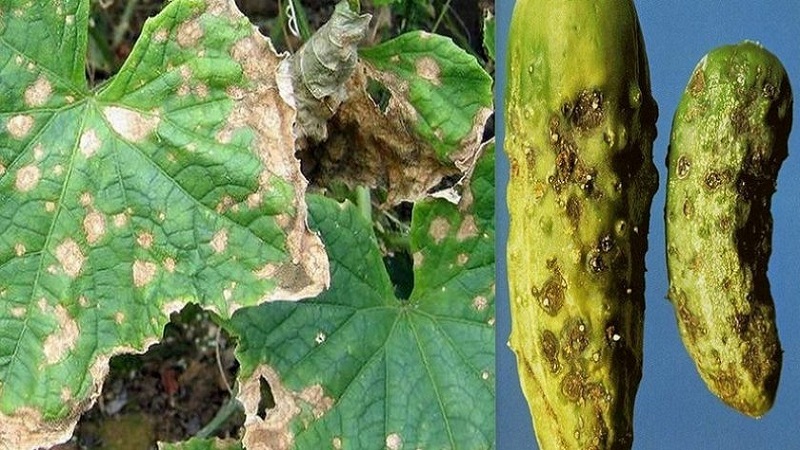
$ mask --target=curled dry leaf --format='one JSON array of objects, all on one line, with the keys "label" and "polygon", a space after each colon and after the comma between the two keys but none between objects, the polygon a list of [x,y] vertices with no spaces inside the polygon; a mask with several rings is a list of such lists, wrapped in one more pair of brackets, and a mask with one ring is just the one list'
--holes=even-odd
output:
[{"label": "curled dry leaf", "polygon": [[440,196],[457,201],[460,193],[451,188],[468,178],[475,163],[487,120],[492,113],[492,80],[473,57],[455,45],[450,39],[423,32],[413,32],[361,52],[362,59],[344,86],[348,96],[328,123],[328,139],[318,145],[306,148],[301,154],[305,172],[312,182],[323,186],[333,182],[342,181],[351,185],[363,184],[387,189],[387,203],[394,204],[404,201],[413,201],[438,192]]}]

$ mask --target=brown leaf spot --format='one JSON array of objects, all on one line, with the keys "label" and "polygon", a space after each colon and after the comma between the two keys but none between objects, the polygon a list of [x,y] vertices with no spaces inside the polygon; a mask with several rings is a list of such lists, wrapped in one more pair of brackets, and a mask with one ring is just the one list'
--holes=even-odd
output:
[{"label": "brown leaf spot", "polygon": [[61,391],[60,398],[62,402],[66,403],[72,400],[73,394],[72,396],[72,391],[68,388],[67,387],[63,387]]},{"label": "brown leaf spot", "polygon": [[54,312],[57,323],[56,331],[45,339],[43,350],[47,364],[53,364],[61,360],[68,352],[74,348],[79,336],[79,330],[77,322],[71,317],[63,306],[57,305]]},{"label": "brown leaf spot", "polygon": [[155,114],[147,116],[137,111],[117,106],[108,106],[103,108],[102,112],[106,120],[114,131],[124,139],[131,142],[140,142],[154,132],[160,121],[160,117]]},{"label": "brown leaf spot", "polygon": [[101,142],[94,129],[90,129],[83,132],[80,139],[79,144],[79,150],[87,159],[91,157],[101,146]]},{"label": "brown leaf spot", "polygon": [[402,447],[402,440],[401,436],[397,433],[392,433],[386,436],[385,443],[388,450],[400,450]]},{"label": "brown leaf spot", "polygon": [[132,266],[133,281],[135,287],[140,288],[150,283],[156,275],[157,267],[153,262],[148,261],[136,260]]},{"label": "brown leaf spot", "polygon": [[457,240],[461,242],[467,239],[473,238],[478,235],[478,230],[473,215],[468,215],[463,219],[456,236]]},{"label": "brown leaf spot", "polygon": [[271,263],[268,263],[261,268],[254,272],[257,279],[270,279],[276,274],[278,269],[277,266]]},{"label": "brown leaf spot", "polygon": [[51,420],[45,420],[37,409],[22,407],[15,410],[10,416],[0,412],[0,442],[4,445],[3,449],[47,448],[66,441],[72,436],[77,419],[73,421]]},{"label": "brown leaf spot", "polygon": [[16,176],[15,185],[16,189],[21,192],[27,192],[36,187],[41,178],[41,171],[36,165],[27,165],[19,169]]},{"label": "brown leaf spot", "polygon": [[439,244],[448,234],[450,230],[450,225],[446,218],[442,217],[436,217],[431,223],[429,227],[429,233],[432,238],[436,244]]},{"label": "brown leaf spot", "polygon": [[105,225],[105,219],[103,215],[95,211],[92,211],[87,214],[83,222],[83,227],[87,237],[87,241],[89,244],[93,244],[100,240],[105,233],[106,228]]},{"label": "brown leaf spot", "polygon": [[203,30],[197,20],[192,20],[183,23],[178,27],[176,40],[177,39],[178,45],[184,48],[195,46],[203,35]]},{"label": "brown leaf spot", "polygon": [[6,127],[9,134],[16,139],[22,139],[29,133],[34,123],[33,116],[21,114],[22,115],[15,115],[8,120]]},{"label": "brown leaf spot", "polygon": [[210,245],[214,252],[218,254],[226,250],[228,241],[228,233],[227,229],[222,229],[215,233],[210,242]]},{"label": "brown leaf spot", "polygon": [[440,74],[441,76],[441,70],[437,61],[429,56],[423,56],[416,61],[416,72],[420,77],[429,81],[436,86],[442,85],[441,84]]},{"label": "brown leaf spot", "polygon": [[52,93],[52,87],[48,80],[41,75],[34,83],[25,90],[24,97],[25,104],[29,107],[39,107],[44,105],[49,99]]},{"label": "brown leaf spot", "polygon": [[236,202],[234,198],[228,195],[224,195],[221,199],[217,205],[216,205],[215,209],[218,214],[225,214]]},{"label": "brown leaf spot", "polygon": [[71,278],[76,278],[79,274],[86,259],[77,243],[73,240],[68,238],[57,247],[55,254],[56,258],[60,264],[64,273]]}]

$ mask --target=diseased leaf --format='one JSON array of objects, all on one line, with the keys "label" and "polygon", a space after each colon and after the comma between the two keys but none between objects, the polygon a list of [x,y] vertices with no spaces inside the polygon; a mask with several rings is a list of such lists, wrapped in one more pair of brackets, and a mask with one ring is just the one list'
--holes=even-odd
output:
[{"label": "diseased leaf", "polygon": [[386,187],[388,193],[388,202],[413,201],[439,190],[436,185],[449,178],[459,179],[470,171],[482,140],[485,123],[492,111],[492,80],[474,58],[445,37],[423,32],[410,32],[376,47],[360,50],[361,61],[346,85],[349,96],[328,125],[336,130],[324,145],[321,153],[318,148],[304,158],[315,181],[324,185],[339,179],[349,183]]},{"label": "diseased leaf", "polygon": [[226,318],[237,308],[279,298],[292,300],[317,294],[328,282],[328,268],[321,241],[306,229],[305,183],[294,155],[293,110],[281,99],[275,73],[281,59],[228,0],[174,0],[157,17],[146,22],[141,37],[118,75],[96,90],[88,88],[84,76],[89,0],[66,0],[34,6],[22,0],[5,2],[0,12],[0,221],[0,442],[9,449],[45,447],[67,439],[81,413],[89,408],[99,394],[111,355],[143,351],[158,340],[170,314],[192,301]]},{"label": "diseased leaf", "polygon": [[158,446],[159,450],[242,450],[243,448],[239,441],[229,439],[225,440],[216,438],[208,439],[203,439],[193,438],[186,441],[177,443],[159,443]]},{"label": "diseased leaf", "polygon": [[[494,201],[494,144],[488,147],[475,170],[471,184],[458,207],[442,199],[433,199],[414,205],[411,236],[415,265],[415,287],[408,301],[396,298],[369,222],[349,203],[340,204],[318,195],[308,198],[312,225],[320,231],[329,255],[332,274],[331,288],[313,300],[290,303],[278,302],[237,311],[227,326],[240,339],[236,357],[240,360],[239,394],[246,413],[244,444],[249,449],[385,448],[488,449],[494,447]],[[266,411],[259,405],[264,384],[269,384],[276,407]]]},{"label": "diseased leaf", "polygon": [[336,7],[332,18],[316,32],[298,51],[287,60],[290,67],[294,89],[294,101],[297,105],[298,113],[296,128],[298,137],[306,137],[314,143],[325,140],[327,136],[327,122],[348,94],[343,86],[352,73],[358,61],[357,46],[366,35],[371,17],[367,14],[361,15],[351,9],[347,2],[342,1]]}]

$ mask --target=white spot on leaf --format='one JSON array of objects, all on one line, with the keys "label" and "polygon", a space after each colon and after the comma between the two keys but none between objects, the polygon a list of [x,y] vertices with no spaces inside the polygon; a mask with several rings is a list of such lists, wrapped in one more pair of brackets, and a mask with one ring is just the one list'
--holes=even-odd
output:
[{"label": "white spot on leaf", "polygon": [[34,123],[33,117],[29,115],[15,115],[8,120],[6,127],[8,132],[13,138],[18,139],[24,138],[30,131]]},{"label": "white spot on leaf", "polygon": [[475,297],[472,304],[475,309],[479,311],[483,311],[488,305],[488,301],[486,297],[482,296],[479,296]]},{"label": "white spot on leaf", "polygon": [[54,333],[48,336],[45,340],[43,349],[46,360],[48,364],[53,364],[59,361],[71,350],[75,347],[79,334],[78,324],[73,318],[69,316],[68,311],[61,305],[55,306],[55,317],[57,321],[57,327]]},{"label": "white spot on leaf", "polygon": [[402,439],[398,433],[392,433],[387,436],[385,441],[387,449],[392,450],[400,450],[402,447]]},{"label": "white spot on leaf", "polygon": [[17,243],[14,248],[15,248],[15,252],[16,256],[20,257],[26,254],[26,246],[22,243]]},{"label": "white spot on leaf", "polygon": [[137,244],[145,249],[151,249],[154,239],[153,235],[148,232],[141,232],[137,237]]},{"label": "white spot on leaf", "polygon": [[91,157],[101,146],[101,142],[94,129],[90,129],[85,131],[81,136],[79,143],[79,150],[87,159]]},{"label": "white spot on leaf", "polygon": [[227,247],[228,237],[228,233],[226,229],[222,229],[215,233],[211,240],[210,245],[214,251],[214,252],[218,254],[224,251]]},{"label": "white spot on leaf", "polygon": [[144,287],[152,281],[155,276],[158,267],[152,262],[148,261],[136,260],[133,264],[132,269],[134,286],[138,288]]},{"label": "white spot on leaf", "polygon": [[52,87],[48,80],[41,75],[34,83],[25,90],[24,97],[25,104],[29,107],[40,107],[47,103],[52,93]]},{"label": "white spot on leaf", "polygon": [[36,165],[27,165],[18,170],[15,182],[16,189],[21,192],[27,192],[33,189],[37,185],[41,178],[41,171]]},{"label": "white spot on leaf", "polygon": [[87,214],[83,222],[83,227],[89,244],[93,244],[100,240],[105,233],[106,228],[105,223],[105,219],[103,215],[95,211],[92,211]]},{"label": "white spot on leaf", "polygon": [[431,82],[433,85],[438,86],[441,84],[440,74],[441,70],[437,61],[429,56],[423,56],[417,60],[415,65],[417,74],[422,78]]},{"label": "white spot on leaf", "polygon": [[132,142],[140,142],[154,132],[160,121],[159,115],[145,115],[137,111],[121,107],[113,106],[103,107],[103,115],[108,122],[112,129],[126,140]]},{"label": "white spot on leaf", "polygon": [[177,33],[177,41],[180,46],[185,48],[195,46],[203,35],[203,31],[196,19],[182,23],[178,28]]},{"label": "white spot on leaf", "polygon": [[77,243],[71,239],[67,239],[56,248],[56,258],[60,264],[63,271],[71,278],[76,278],[80,272],[86,259]]},{"label": "white spot on leaf", "polygon": [[450,225],[448,221],[443,217],[436,217],[431,223],[429,227],[429,233],[435,243],[438,244],[446,237],[450,229]]}]

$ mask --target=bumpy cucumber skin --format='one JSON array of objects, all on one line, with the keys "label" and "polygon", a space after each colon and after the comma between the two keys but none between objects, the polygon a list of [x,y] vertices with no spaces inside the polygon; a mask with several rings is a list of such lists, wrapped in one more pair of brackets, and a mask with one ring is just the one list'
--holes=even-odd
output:
[{"label": "bumpy cucumber skin", "polygon": [[641,378],[645,258],[650,207],[659,179],[652,158],[652,144],[656,134],[657,106],[650,93],[649,71],[637,15],[632,1],[609,1],[517,0],[510,25],[505,149],[510,159],[508,265],[511,300],[512,330],[509,344],[516,354],[521,384],[531,411],[540,449],[629,449],[633,443],[633,401]]},{"label": "bumpy cucumber skin", "polygon": [[786,72],[777,58],[755,43],[745,42],[738,45],[721,47],[706,55],[694,70],[674,117],[668,160],[668,182],[666,214],[667,259],[670,285],[669,297],[675,309],[681,337],[709,389],[726,403],[745,414],[759,418],[772,407],[779,379],[782,354],[775,323],[775,312],[767,274],[767,265],[771,250],[772,222],[770,207],[779,169],[787,154],[787,144],[792,118],[792,93]]}]

